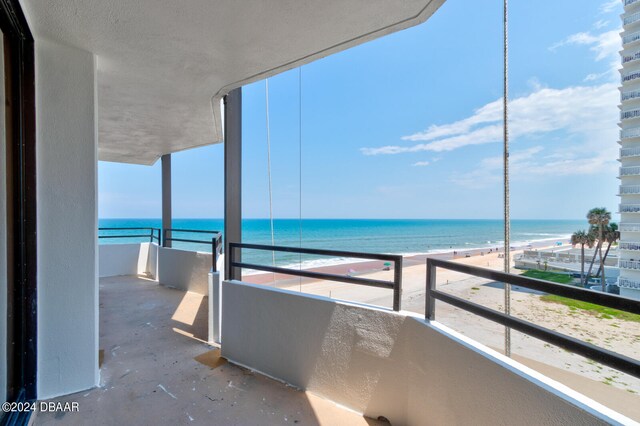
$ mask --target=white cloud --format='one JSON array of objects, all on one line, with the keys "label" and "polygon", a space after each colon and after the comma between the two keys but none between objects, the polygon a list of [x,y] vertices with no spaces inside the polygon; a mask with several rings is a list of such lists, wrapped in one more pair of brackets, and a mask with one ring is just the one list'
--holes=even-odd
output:
[{"label": "white cloud", "polygon": [[550,46],[548,50],[555,51],[561,47],[571,45],[583,45],[590,46],[590,49],[596,53],[596,61],[616,56],[621,46],[620,34],[621,28],[594,35],[588,32],[582,32],[570,35],[565,39]]},{"label": "white cloud", "polygon": [[609,25],[610,21],[608,20],[603,20],[601,19],[594,23],[593,26],[596,29],[601,29]]},{"label": "white cloud", "polygon": [[617,71],[620,65],[619,52],[621,48],[621,41],[620,34],[621,28],[616,29],[597,34],[593,34],[589,32],[582,32],[571,35],[565,39],[549,47],[549,50],[554,52],[561,47],[575,45],[589,46],[589,49],[594,52],[596,61],[609,60],[610,66],[607,72],[600,74],[590,74],[585,78],[585,82],[597,79],[607,75],[613,80],[618,78]]},{"label": "white cloud", "polygon": [[[526,96],[513,99],[509,104],[510,115],[509,122],[511,139],[515,140],[521,137],[539,135],[557,131],[563,131],[571,135],[580,135],[587,136],[604,130],[615,141],[616,134],[618,93],[617,85],[610,83],[594,86],[578,86],[561,89],[543,88]],[[431,126],[425,131],[401,138],[408,141],[421,142],[412,146],[394,145],[372,148],[361,148],[362,154],[369,155],[396,154],[428,151],[435,152],[451,151],[467,146],[499,142],[503,140],[502,117],[502,100],[498,99],[478,109],[470,117],[448,124]]]},{"label": "white cloud", "polygon": [[[586,175],[605,172],[615,173],[617,164],[615,158],[610,156],[608,152],[600,153],[588,152],[584,155],[578,156],[571,152],[556,152],[546,155],[537,155],[546,151],[543,147],[537,146],[525,150],[515,151],[510,154],[509,160],[511,179],[516,180],[538,179],[547,177],[552,178],[573,175]],[[494,156],[481,160],[478,167],[468,172],[453,175],[451,179],[453,183],[470,188],[484,188],[501,182],[503,178],[502,172],[503,168],[503,156]]]},{"label": "white cloud", "polygon": [[619,0],[610,0],[603,3],[600,7],[600,12],[603,13],[609,13],[615,10],[621,6],[621,1]]},{"label": "white cloud", "polygon": [[413,166],[422,167],[427,166],[431,163],[428,161],[418,161],[420,162],[413,163]]}]

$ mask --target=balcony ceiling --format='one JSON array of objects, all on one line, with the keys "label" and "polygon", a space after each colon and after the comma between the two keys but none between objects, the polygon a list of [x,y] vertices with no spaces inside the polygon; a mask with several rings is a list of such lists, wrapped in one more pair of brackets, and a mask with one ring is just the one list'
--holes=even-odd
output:
[{"label": "balcony ceiling", "polygon": [[219,142],[222,138],[220,100],[230,90],[298,66],[375,38],[421,23],[434,13],[444,0],[180,0],[22,0],[23,7],[36,38],[46,38],[93,52],[97,55],[99,130],[99,160],[151,165],[164,154]]}]

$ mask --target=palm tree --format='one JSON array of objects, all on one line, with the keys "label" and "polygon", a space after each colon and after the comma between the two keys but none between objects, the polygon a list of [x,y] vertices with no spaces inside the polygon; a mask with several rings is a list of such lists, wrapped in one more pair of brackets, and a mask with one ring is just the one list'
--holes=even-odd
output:
[{"label": "palm tree", "polygon": [[[589,268],[584,280],[583,286],[586,287],[592,271],[594,263],[598,253],[597,249],[593,251],[593,255],[591,259]],[[593,248],[597,239],[598,230],[597,226],[591,225],[589,229],[588,234],[589,238],[594,242],[588,248]]]},{"label": "palm tree", "polygon": [[587,218],[590,224],[596,227],[598,232],[598,245],[595,251],[599,252],[601,280],[602,291],[605,292],[605,280],[604,261],[602,253],[602,248],[604,241],[604,234],[607,226],[611,219],[611,213],[606,208],[602,207],[603,208],[592,208],[587,214]]},{"label": "palm tree", "polygon": [[[607,227],[604,233],[604,239],[608,244],[607,248],[604,255],[603,263],[605,262],[609,252],[612,245],[618,241],[620,237],[620,233],[618,230],[618,225],[612,221]],[[597,277],[600,273],[600,268],[596,274]]]},{"label": "palm tree", "polygon": [[580,282],[583,283],[585,274],[584,273],[585,249],[585,245],[588,245],[589,248],[592,248],[595,242],[595,237],[593,233],[589,233],[583,230],[575,231],[571,238],[571,244],[574,246],[579,244],[581,247],[581,271]]}]

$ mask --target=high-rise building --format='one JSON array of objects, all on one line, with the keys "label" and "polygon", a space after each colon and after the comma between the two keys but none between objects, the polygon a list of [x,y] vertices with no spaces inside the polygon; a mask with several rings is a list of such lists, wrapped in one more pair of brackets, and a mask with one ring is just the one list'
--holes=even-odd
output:
[{"label": "high-rise building", "polygon": [[618,281],[621,291],[621,295],[640,299],[640,0],[623,0],[624,12],[621,16],[623,25],[621,59],[622,65],[621,74],[620,151],[620,159],[621,165],[619,174],[620,182],[619,194],[621,199],[619,211],[621,216],[620,225],[619,263],[620,273]]}]

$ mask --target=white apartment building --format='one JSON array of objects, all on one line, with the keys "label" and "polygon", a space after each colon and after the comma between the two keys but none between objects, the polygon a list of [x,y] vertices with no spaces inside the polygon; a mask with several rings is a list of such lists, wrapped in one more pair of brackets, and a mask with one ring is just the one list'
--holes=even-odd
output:
[{"label": "white apartment building", "polygon": [[623,23],[621,60],[622,66],[621,72],[620,139],[620,159],[621,165],[619,174],[620,182],[619,194],[621,198],[619,212],[621,216],[620,225],[621,238],[619,263],[620,273],[618,284],[621,289],[621,295],[640,299],[640,112],[640,0],[624,0],[624,12],[621,17]]}]

